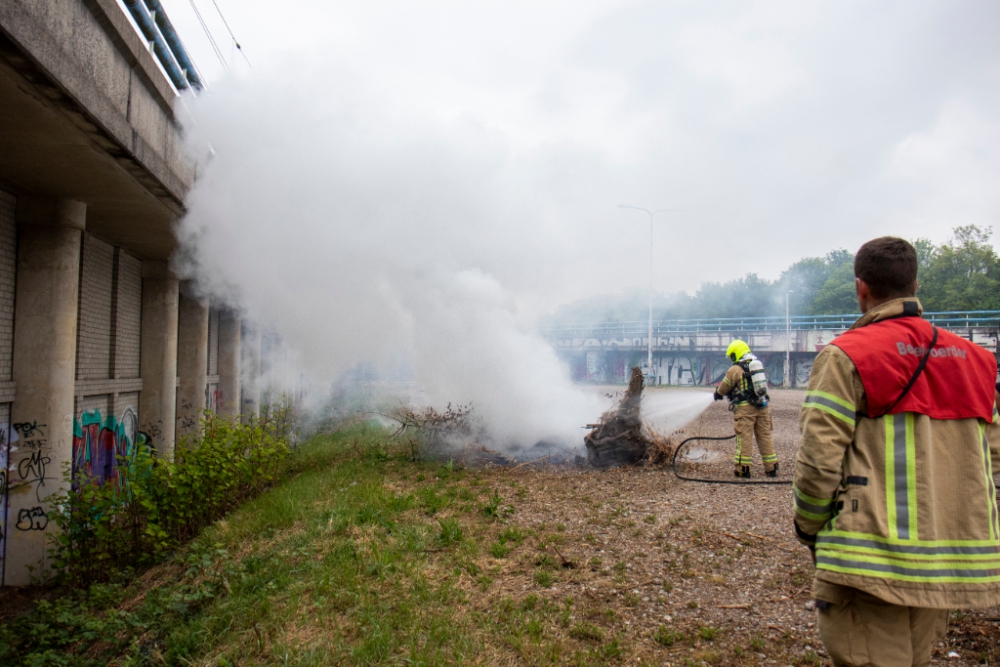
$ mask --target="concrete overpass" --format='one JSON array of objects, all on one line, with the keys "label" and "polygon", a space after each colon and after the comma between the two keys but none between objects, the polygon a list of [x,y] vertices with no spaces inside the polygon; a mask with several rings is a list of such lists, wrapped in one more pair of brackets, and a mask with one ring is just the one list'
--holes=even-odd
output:
[{"label": "concrete overpass", "polygon": [[[28,565],[44,571],[46,536],[50,531],[44,498],[60,488],[62,465],[106,479],[117,476],[117,457],[147,442],[162,456],[171,457],[176,437],[193,431],[205,407],[230,415],[257,409],[255,370],[260,368],[259,335],[245,332],[238,315],[203,299],[171,272],[170,260],[176,246],[174,228],[195,177],[194,164],[185,156],[175,108],[179,91],[199,81],[156,0],[3,0],[0,4],[0,582],[9,586],[29,584]],[[241,363],[252,369],[241,384]]]},{"label": "concrete overpass", "polygon": [[[802,387],[806,385],[813,360],[820,350],[851,326],[859,315],[848,314],[827,316],[792,316],[787,323],[784,317],[731,318],[653,322],[653,373],[656,384],[675,385],[711,385],[719,382],[730,364],[723,354],[734,337],[746,340],[754,352],[765,364],[769,380],[775,385],[783,385],[786,375],[785,356],[788,349],[791,366],[792,386]],[[645,365],[649,339],[647,321],[591,324],[570,324],[547,327],[541,332],[571,366],[574,380],[581,382],[626,383],[629,367]],[[925,317],[939,326],[966,338],[997,354],[1000,329],[1000,311],[963,311],[957,312],[926,313]]]}]

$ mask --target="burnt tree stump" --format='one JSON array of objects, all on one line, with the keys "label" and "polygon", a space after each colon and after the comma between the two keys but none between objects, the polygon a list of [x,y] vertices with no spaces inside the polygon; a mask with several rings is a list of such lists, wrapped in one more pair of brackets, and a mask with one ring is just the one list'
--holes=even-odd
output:
[{"label": "burnt tree stump", "polygon": [[585,437],[584,441],[588,452],[588,462],[593,466],[599,468],[637,464],[647,456],[648,449],[652,443],[644,432],[640,411],[640,406],[644,382],[640,367],[633,367],[628,387],[619,404],[602,415],[600,420]]}]

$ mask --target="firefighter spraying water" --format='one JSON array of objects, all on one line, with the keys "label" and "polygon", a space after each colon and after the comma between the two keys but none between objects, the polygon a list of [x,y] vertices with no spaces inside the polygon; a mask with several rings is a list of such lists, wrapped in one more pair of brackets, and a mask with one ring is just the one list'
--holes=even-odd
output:
[{"label": "firefighter spraying water", "polygon": [[737,445],[734,460],[736,478],[750,478],[753,459],[752,443],[755,437],[763,462],[766,477],[777,477],[778,463],[772,435],[772,422],[768,401],[766,376],[763,364],[752,354],[747,342],[737,339],[730,343],[726,354],[733,363],[714,394],[716,401],[728,396],[733,414]]}]

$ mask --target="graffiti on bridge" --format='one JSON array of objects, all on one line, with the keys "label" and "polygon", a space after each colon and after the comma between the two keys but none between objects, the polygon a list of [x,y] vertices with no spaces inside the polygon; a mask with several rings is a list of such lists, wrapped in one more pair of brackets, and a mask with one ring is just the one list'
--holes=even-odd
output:
[{"label": "graffiti on bridge", "polygon": [[194,404],[190,402],[185,402],[179,406],[176,417],[178,429],[183,432],[194,429],[198,424],[197,418],[192,413],[194,409]]},{"label": "graffiti on bridge", "polygon": [[23,531],[44,531],[48,524],[48,518],[46,513],[40,505],[29,509],[21,509],[18,514],[18,519],[15,525],[18,530]]},{"label": "graffiti on bridge", "polygon": [[21,438],[29,439],[33,438],[36,434],[40,436],[45,434],[43,430],[48,425],[44,424],[38,424],[37,420],[32,422],[13,423],[13,429],[19,434]]},{"label": "graffiti on bridge", "polygon": [[0,583],[2,583],[6,542],[7,514],[7,503],[9,470],[10,430],[8,424],[4,423],[0,425]]},{"label": "graffiti on bridge", "polygon": [[[15,467],[11,461],[8,472],[9,489],[34,488],[36,500],[40,501],[48,494],[47,483],[58,481],[56,477],[50,475],[48,467],[51,462],[49,455],[49,442],[45,432],[47,424],[40,424],[36,422],[12,424],[13,434],[9,439],[12,445],[15,441],[21,456]],[[5,435],[9,436],[10,432],[4,428]]]},{"label": "graffiti on bridge", "polygon": [[134,410],[129,406],[118,419],[113,414],[103,419],[99,410],[84,412],[79,420],[74,420],[72,455],[72,472],[74,481],[81,479],[93,480],[102,485],[110,481],[119,491],[122,487],[123,481],[120,472],[120,467],[132,461],[139,447],[149,446],[149,437],[138,429],[138,419]]},{"label": "graffiti on bridge", "polygon": [[[653,374],[657,377],[652,383],[678,386],[713,386],[720,382],[732,365],[731,361],[721,354],[696,356],[672,354],[654,356]],[[623,351],[605,352],[592,350],[582,355],[569,358],[572,380],[576,382],[599,382],[622,383],[626,381],[626,369],[636,365],[644,365],[645,358]],[[764,363],[769,384],[773,387],[785,386],[785,353],[763,353],[759,358]],[[813,360],[792,358],[791,379],[795,387],[805,387],[808,383]]]}]

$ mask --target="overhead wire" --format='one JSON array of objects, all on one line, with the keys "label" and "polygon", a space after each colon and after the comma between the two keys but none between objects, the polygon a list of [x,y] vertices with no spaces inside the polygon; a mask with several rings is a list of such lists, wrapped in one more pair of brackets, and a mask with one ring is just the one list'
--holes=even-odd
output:
[{"label": "overhead wire", "polygon": [[229,66],[213,36],[196,5],[194,0],[188,0],[211,45],[216,55],[225,69],[228,70]]},{"label": "overhead wire", "polygon": [[212,0],[212,1],[230,36],[235,47],[240,53],[242,55],[248,66],[252,67],[249,60],[243,51],[240,44],[236,38],[216,0]]}]

